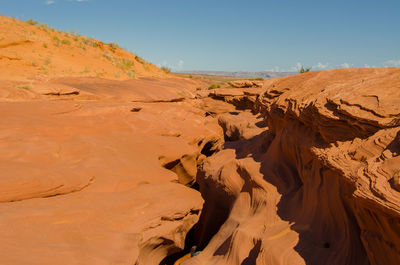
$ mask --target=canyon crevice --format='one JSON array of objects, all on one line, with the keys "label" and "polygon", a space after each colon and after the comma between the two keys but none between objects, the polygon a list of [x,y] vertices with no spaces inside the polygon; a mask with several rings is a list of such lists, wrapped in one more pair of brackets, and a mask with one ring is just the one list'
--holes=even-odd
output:
[{"label": "canyon crevice", "polygon": [[396,189],[400,162],[399,153],[399,122],[400,112],[399,105],[400,72],[396,69],[353,69],[310,73],[276,80],[269,80],[264,83],[265,92],[258,97],[252,109],[264,117],[269,127],[251,138],[236,136],[233,140],[231,133],[224,129],[226,142],[222,151],[206,159],[203,163],[197,178],[205,203],[199,222],[195,228],[199,245],[205,247],[202,253],[182,264],[380,264],[396,264],[400,261],[399,214],[399,193]]}]

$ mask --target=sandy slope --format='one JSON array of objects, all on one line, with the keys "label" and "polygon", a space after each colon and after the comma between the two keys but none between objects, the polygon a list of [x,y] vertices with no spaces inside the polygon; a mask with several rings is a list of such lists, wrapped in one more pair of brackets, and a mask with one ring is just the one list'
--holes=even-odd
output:
[{"label": "sandy slope", "polygon": [[73,33],[65,33],[54,30],[44,25],[33,25],[7,17],[0,16],[0,79],[37,79],[50,77],[71,76],[84,76],[101,77],[120,80],[130,79],[134,77],[163,77],[167,75],[151,63],[148,63],[143,59],[120,48],[92,39]]}]

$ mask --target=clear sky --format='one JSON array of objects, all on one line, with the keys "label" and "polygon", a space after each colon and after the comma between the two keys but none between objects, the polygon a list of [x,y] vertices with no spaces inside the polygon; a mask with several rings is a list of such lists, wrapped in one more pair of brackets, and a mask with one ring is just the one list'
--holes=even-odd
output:
[{"label": "clear sky", "polygon": [[280,71],[294,71],[298,65],[312,66],[314,70],[347,67],[369,67],[400,66],[400,0],[232,0],[0,0],[0,14],[27,20],[31,18],[61,30],[73,30],[82,34],[107,42],[112,41],[157,65],[165,64],[175,70]]}]

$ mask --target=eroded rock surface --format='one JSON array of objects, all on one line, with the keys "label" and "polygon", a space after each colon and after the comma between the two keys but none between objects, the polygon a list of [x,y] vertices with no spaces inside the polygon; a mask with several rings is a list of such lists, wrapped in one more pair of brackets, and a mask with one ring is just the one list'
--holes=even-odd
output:
[{"label": "eroded rock surface", "polygon": [[233,142],[226,142],[224,150],[206,159],[197,178],[205,203],[196,231],[198,244],[205,249],[200,255],[182,263],[186,265],[203,264],[266,264],[270,265],[319,264],[375,264],[400,264],[400,194],[398,190],[400,163],[399,149],[400,129],[400,70],[395,68],[390,69],[352,69],[315,72],[264,82],[265,93],[260,95],[253,107],[265,117],[269,127],[252,138],[235,138]]},{"label": "eroded rock surface", "polygon": [[236,81],[232,81],[227,84],[231,85],[233,87],[238,88],[242,88],[257,87],[261,87],[262,85],[262,81],[248,80],[238,80]]},{"label": "eroded rock surface", "polygon": [[[10,82],[0,90],[4,92],[0,106],[0,263],[5,265],[30,264],[146,264],[151,265],[158,264],[167,256],[184,249],[186,234],[198,220],[203,201],[199,192],[183,185],[192,183],[197,173],[197,163],[217,150],[223,140],[222,131],[215,119],[205,116],[205,112],[189,102],[173,102],[179,91],[195,92],[190,83],[180,82],[173,86],[174,79],[166,79],[164,83],[157,79],[145,79],[122,82],[99,79],[64,78],[41,83],[36,81],[32,86],[23,89]],[[187,175],[167,169],[163,165],[175,160],[187,171]],[[80,92],[73,95],[46,95],[43,91],[55,91],[60,94],[72,86]]]},{"label": "eroded rock surface", "polygon": [[234,141],[246,139],[249,139],[261,133],[265,130],[266,123],[261,115],[255,115],[249,111],[233,111],[228,113],[222,114],[218,116],[218,123],[222,128],[224,132],[224,136],[226,141]]}]

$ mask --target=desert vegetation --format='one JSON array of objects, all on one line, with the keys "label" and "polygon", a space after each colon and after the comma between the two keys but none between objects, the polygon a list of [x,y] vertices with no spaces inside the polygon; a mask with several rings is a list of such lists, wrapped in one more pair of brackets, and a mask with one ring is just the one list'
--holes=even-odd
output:
[{"label": "desert vegetation", "polygon": [[306,67],[305,69],[302,65],[299,71],[299,73],[306,73],[310,71],[311,69],[311,67]]},{"label": "desert vegetation", "polygon": [[135,58],[136,61],[142,64],[146,64],[148,62],[143,58],[141,57],[136,55]]},{"label": "desert vegetation", "polygon": [[162,66],[160,69],[166,73],[171,73],[171,68],[170,68],[166,66]]},{"label": "desert vegetation", "polygon": [[[24,64],[30,66],[30,70],[25,71],[27,75],[32,71],[40,72],[40,74],[50,76],[60,73],[74,75],[99,76],[114,79],[130,79],[142,76],[164,76],[170,73],[170,69],[160,69],[143,58],[127,51],[120,47],[117,43],[113,42],[106,43],[80,34],[72,30],[66,31],[57,30],[46,24],[42,24],[33,19],[22,21],[12,18],[6,18],[0,17],[0,27],[3,27],[6,32],[12,33],[14,39],[7,38],[11,43],[15,42],[17,45],[12,44],[14,48],[8,49],[10,53],[6,58],[17,58],[11,62],[15,65],[25,62],[25,55],[28,61]],[[81,66],[78,71],[75,66],[80,64],[80,60],[84,55],[86,59],[85,66],[88,68],[83,72]],[[4,71],[4,75],[12,74],[11,67],[8,74]],[[17,47],[24,47],[27,51],[23,51]],[[50,61],[54,61],[53,62],[50,68]],[[0,39],[5,40],[3,35]],[[56,57],[62,56],[61,60]]]},{"label": "desert vegetation", "polygon": [[219,88],[222,86],[219,84],[212,84],[207,88],[210,89],[214,89]]},{"label": "desert vegetation", "polygon": [[25,22],[28,23],[30,25],[37,25],[38,23],[38,22],[32,19],[29,19]]}]

